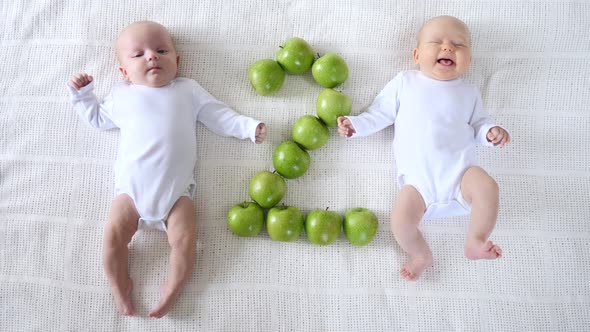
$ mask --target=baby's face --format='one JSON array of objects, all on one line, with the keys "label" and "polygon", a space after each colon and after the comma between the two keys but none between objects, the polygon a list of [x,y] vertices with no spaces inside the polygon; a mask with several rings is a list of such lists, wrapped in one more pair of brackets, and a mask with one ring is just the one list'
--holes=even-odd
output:
[{"label": "baby's face", "polygon": [[423,27],[419,36],[418,46],[414,51],[414,60],[419,66],[421,72],[434,79],[441,80],[453,80],[463,75],[468,71],[471,61],[471,49],[469,32],[464,24],[459,20],[449,17],[440,17],[429,22]]},{"label": "baby's face", "polygon": [[160,87],[167,84],[172,80],[176,78],[178,67],[179,58],[174,47],[171,37],[164,27],[158,24],[151,22],[138,22],[130,25],[122,32],[117,41],[116,47],[120,65],[119,69],[123,75],[125,79],[135,84],[144,85],[154,87]]}]

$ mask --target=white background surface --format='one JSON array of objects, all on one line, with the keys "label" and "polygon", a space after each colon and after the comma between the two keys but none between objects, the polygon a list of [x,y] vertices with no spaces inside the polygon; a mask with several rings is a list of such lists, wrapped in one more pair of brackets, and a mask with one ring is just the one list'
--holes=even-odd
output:
[{"label": "white background surface", "polygon": [[[590,109],[590,3],[583,1],[413,1],[119,1],[118,5],[94,1],[4,1],[0,6],[0,78],[0,331],[41,330],[78,331],[120,330],[281,331],[582,331],[590,327]],[[306,39],[317,52],[338,51],[349,64],[350,76],[341,89],[353,99],[353,113],[357,115],[398,71],[413,68],[411,57],[415,33],[426,18],[443,14],[454,15],[464,20],[472,29],[474,58],[468,78],[481,89],[487,111],[512,133],[512,143],[504,149],[480,148],[480,163],[500,183],[501,211],[492,239],[502,246],[505,258],[495,261],[470,262],[462,256],[468,217],[426,221],[421,226],[434,254],[434,264],[416,284],[403,281],[397,271],[406,258],[389,231],[388,210],[398,192],[391,152],[392,128],[365,139],[344,140],[333,130],[328,145],[311,153],[312,163],[306,176],[289,182],[284,202],[306,211],[328,207],[341,213],[352,207],[363,206],[377,212],[381,226],[373,243],[363,248],[352,247],[342,235],[333,246],[313,246],[304,235],[294,243],[273,243],[265,232],[253,239],[236,238],[226,229],[225,216],[231,205],[246,200],[248,180],[257,170],[272,170],[273,147],[290,137],[290,127],[300,115],[315,113],[315,100],[321,89],[310,76],[288,76],[282,90],[273,97],[259,97],[248,84],[247,67],[260,58],[273,58],[281,42],[294,35]],[[144,19],[157,20],[171,29],[181,56],[180,75],[195,79],[212,94],[241,112],[266,122],[270,131],[264,145],[218,137],[199,126],[196,204],[199,230],[197,264],[194,274],[169,315],[160,321],[144,317],[158,300],[158,289],[167,274],[168,250],[165,234],[157,231],[138,232],[131,245],[131,274],[138,317],[126,318],[116,315],[100,262],[101,237],[113,192],[113,162],[116,156],[118,131],[100,132],[85,127],[68,103],[65,84],[72,73],[84,71],[94,75],[100,97],[120,78],[112,44],[120,30],[130,22]]]}]

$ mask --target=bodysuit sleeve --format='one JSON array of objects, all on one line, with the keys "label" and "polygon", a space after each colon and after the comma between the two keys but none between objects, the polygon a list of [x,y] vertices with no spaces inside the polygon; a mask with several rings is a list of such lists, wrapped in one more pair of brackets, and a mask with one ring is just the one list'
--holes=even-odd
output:
[{"label": "bodysuit sleeve", "polygon": [[[495,124],[492,119],[485,111],[483,107],[483,103],[480,92],[476,90],[477,97],[472,116],[469,123],[472,127],[474,129],[475,139],[477,143],[486,146],[493,146],[493,144],[487,140],[487,134],[490,129],[497,126],[502,127]],[[503,126],[502,128],[506,130]]]},{"label": "bodysuit sleeve", "polygon": [[402,81],[403,73],[399,73],[394,79],[387,83],[380,93],[376,97],[370,106],[366,108],[364,112],[357,116],[349,116],[347,117],[351,122],[356,132],[352,137],[357,137],[368,136],[382,130],[391,125],[395,122],[396,117],[399,107],[399,93],[402,86]]},{"label": "bodysuit sleeve", "polygon": [[255,142],[256,128],[261,122],[247,116],[239,114],[217,99],[210,94],[196,82],[194,82],[193,96],[195,105],[195,112],[196,120],[204,124],[211,131],[221,136],[234,137],[241,139],[249,138],[253,142]]},{"label": "bodysuit sleeve", "polygon": [[88,126],[103,130],[118,128],[112,119],[113,99],[112,92],[103,99],[100,103],[93,92],[94,88],[94,82],[90,82],[89,84],[79,90],[76,89],[68,85],[68,89],[70,100],[73,105],[75,110],[82,119]]}]

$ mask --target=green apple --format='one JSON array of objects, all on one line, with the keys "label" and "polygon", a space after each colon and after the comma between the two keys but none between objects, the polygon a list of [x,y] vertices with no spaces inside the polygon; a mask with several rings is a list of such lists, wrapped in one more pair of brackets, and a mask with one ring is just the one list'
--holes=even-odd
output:
[{"label": "green apple", "polygon": [[279,144],[275,149],[273,156],[273,164],[277,172],[284,177],[288,179],[293,179],[302,176],[307,170],[310,164],[310,157],[308,152],[300,147],[298,144],[292,141],[286,141]]},{"label": "green apple", "polygon": [[303,229],[304,219],[302,213],[296,207],[288,206],[275,206],[267,212],[266,227],[270,238],[276,241],[281,241],[286,242],[296,240],[300,235]]},{"label": "green apple", "polygon": [[348,78],[348,67],[344,59],[339,55],[330,51],[315,61],[312,66],[312,76],[317,83],[326,88],[332,88],[341,84]]},{"label": "green apple", "polygon": [[305,230],[308,238],[312,243],[320,245],[328,245],[334,242],[339,236],[342,226],[340,215],[337,212],[325,210],[312,210],[307,216],[305,224]]},{"label": "green apple", "polygon": [[308,71],[311,67],[314,60],[314,56],[313,51],[309,44],[304,40],[298,37],[294,37],[289,39],[282,45],[277,53],[276,60],[284,69],[288,74],[302,74]]},{"label": "green apple", "polygon": [[249,196],[263,208],[270,208],[280,202],[286,191],[286,184],[283,178],[277,174],[266,171],[260,171],[253,176],[249,185]]},{"label": "green apple", "polygon": [[283,85],[285,78],[285,73],[281,66],[274,60],[270,59],[263,59],[256,62],[249,67],[248,76],[251,84],[255,90],[256,93],[263,96],[269,96],[275,94]]},{"label": "green apple", "polygon": [[324,89],[318,96],[316,106],[316,112],[320,119],[329,127],[337,127],[337,117],[344,116],[350,115],[352,109],[352,105],[350,97],[343,93],[332,89]]},{"label": "green apple", "polygon": [[262,208],[257,203],[245,201],[245,202],[234,205],[229,211],[227,217],[228,228],[237,236],[250,237],[258,235],[262,229],[264,222],[264,216]]},{"label": "green apple", "polygon": [[308,150],[314,150],[319,148],[327,143],[329,136],[329,131],[325,124],[318,118],[312,115],[303,115],[295,123],[292,129],[292,137],[294,141],[303,147]]},{"label": "green apple", "polygon": [[350,243],[356,246],[362,246],[366,245],[372,241],[377,231],[378,225],[378,219],[374,213],[368,209],[364,208],[351,208],[344,214],[344,232]]}]

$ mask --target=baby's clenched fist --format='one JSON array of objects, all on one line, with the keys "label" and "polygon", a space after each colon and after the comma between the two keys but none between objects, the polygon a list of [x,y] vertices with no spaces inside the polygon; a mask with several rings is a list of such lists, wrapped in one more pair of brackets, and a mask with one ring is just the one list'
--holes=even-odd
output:
[{"label": "baby's clenched fist", "polygon": [[72,76],[72,78],[68,81],[68,85],[77,90],[79,90],[93,81],[93,77],[85,73],[79,73],[81,74],[76,74]]}]

